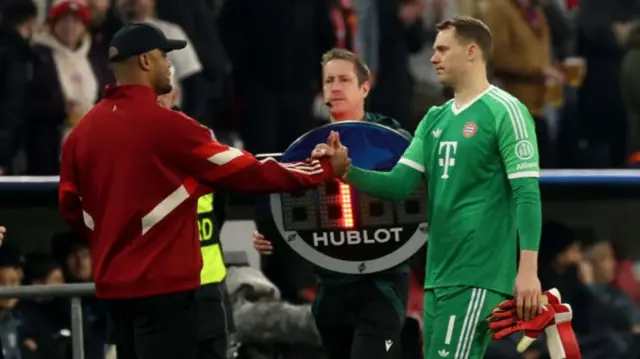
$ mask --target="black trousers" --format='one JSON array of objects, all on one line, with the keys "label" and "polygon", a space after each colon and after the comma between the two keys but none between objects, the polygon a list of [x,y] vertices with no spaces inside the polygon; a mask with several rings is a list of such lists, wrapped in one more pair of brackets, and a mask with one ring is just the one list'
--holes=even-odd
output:
[{"label": "black trousers", "polygon": [[408,287],[402,278],[398,283],[378,282],[365,282],[347,285],[327,286],[322,287],[313,306],[313,311],[317,327],[323,343],[324,348],[329,359],[400,359],[402,350],[400,343],[401,334],[404,322]]},{"label": "black trousers", "polygon": [[225,359],[226,357],[229,335],[235,331],[232,309],[226,286],[224,282],[220,283],[212,283],[201,286],[196,293],[198,305],[198,359]]},{"label": "black trousers", "polygon": [[113,300],[106,300],[107,308],[112,324],[112,338],[116,346],[118,359],[198,359],[198,307],[194,291],[189,291],[141,298]]}]

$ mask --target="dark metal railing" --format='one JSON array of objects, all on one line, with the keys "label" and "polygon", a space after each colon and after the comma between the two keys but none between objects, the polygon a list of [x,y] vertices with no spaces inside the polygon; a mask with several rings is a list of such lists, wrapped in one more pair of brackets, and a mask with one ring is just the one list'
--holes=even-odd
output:
[{"label": "dark metal railing", "polygon": [[12,298],[27,299],[47,297],[71,297],[71,325],[72,359],[84,359],[83,322],[83,314],[81,297],[95,295],[95,288],[93,283],[84,283],[80,284],[44,285],[28,285],[12,287],[0,287],[0,298]]}]

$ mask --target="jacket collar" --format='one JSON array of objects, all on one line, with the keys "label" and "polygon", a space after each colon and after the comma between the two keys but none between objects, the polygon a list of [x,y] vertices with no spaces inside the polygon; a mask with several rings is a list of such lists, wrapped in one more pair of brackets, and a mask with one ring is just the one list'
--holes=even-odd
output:
[{"label": "jacket collar", "polygon": [[147,86],[139,85],[107,85],[105,89],[105,98],[112,99],[120,98],[139,99],[157,102],[157,95],[154,90]]}]

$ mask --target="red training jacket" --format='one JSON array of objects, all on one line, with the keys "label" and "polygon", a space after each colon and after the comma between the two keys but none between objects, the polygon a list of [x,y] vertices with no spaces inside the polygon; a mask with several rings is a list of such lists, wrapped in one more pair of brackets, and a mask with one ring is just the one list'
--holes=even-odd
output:
[{"label": "red training jacket", "polygon": [[199,287],[202,263],[196,214],[197,198],[218,189],[258,192],[273,192],[297,190],[317,186],[334,175],[327,159],[305,163],[282,164],[272,159],[259,161],[244,151],[218,143],[210,130],[181,113],[163,108],[156,103],[156,95],[150,88],[133,85],[107,87],[106,97],[87,114],[69,136],[63,145],[59,193],[61,216],[78,232],[87,238],[91,248],[95,282],[98,298],[132,298],[190,290]]}]

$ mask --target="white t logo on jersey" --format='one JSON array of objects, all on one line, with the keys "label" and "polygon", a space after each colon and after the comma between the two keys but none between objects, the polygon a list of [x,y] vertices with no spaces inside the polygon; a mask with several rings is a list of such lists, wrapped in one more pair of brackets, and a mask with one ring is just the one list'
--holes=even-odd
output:
[{"label": "white t logo on jersey", "polygon": [[445,167],[441,178],[446,179],[450,177],[448,173],[449,167],[455,166],[455,159],[454,157],[456,153],[457,147],[457,141],[442,141],[439,145],[438,155],[444,154],[444,158],[439,157],[439,166]]}]

